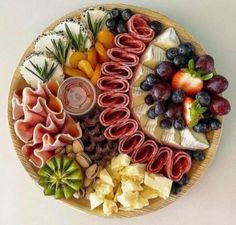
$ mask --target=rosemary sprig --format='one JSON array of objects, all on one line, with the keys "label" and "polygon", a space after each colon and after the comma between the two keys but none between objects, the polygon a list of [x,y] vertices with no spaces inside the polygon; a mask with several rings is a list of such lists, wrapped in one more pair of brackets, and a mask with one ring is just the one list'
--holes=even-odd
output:
[{"label": "rosemary sprig", "polygon": [[56,60],[62,65],[65,65],[66,63],[66,61],[70,47],[70,42],[68,42],[64,43],[60,38],[58,42],[57,42],[53,39],[51,40],[54,50],[54,51],[50,49],[47,46],[46,48],[48,53]]},{"label": "rosemary sprig", "polygon": [[50,78],[55,70],[57,66],[54,62],[49,69],[48,64],[49,63],[45,60],[43,67],[41,67],[37,64],[34,64],[31,60],[29,61],[30,63],[33,67],[35,71],[32,70],[27,67],[26,68],[26,69],[37,77],[41,80],[43,81],[43,83],[47,82]]},{"label": "rosemary sprig", "polygon": [[70,40],[73,47],[78,51],[79,51],[83,52],[87,50],[85,46],[86,46],[86,41],[87,43],[88,36],[87,34],[83,34],[81,28],[80,29],[79,35],[78,33],[77,35],[72,33],[67,24],[65,24],[67,34]]}]

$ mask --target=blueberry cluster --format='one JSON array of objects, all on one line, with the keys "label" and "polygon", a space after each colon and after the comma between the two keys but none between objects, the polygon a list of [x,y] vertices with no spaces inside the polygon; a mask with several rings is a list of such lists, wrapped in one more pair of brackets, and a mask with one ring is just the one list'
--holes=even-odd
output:
[{"label": "blueberry cluster", "polygon": [[181,192],[183,186],[187,185],[189,181],[189,178],[185,173],[182,178],[177,182],[173,182],[172,186],[171,191],[172,194],[176,195]]}]

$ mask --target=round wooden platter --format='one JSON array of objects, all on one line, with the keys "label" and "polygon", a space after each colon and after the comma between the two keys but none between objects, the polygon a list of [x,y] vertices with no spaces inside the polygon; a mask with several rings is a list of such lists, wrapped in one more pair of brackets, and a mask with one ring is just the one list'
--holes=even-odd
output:
[{"label": "round wooden platter", "polygon": [[[114,214],[110,217],[115,217],[124,218],[138,216],[152,212],[162,208],[174,202],[188,191],[200,178],[204,173],[213,159],[217,149],[220,139],[221,134],[221,130],[217,130],[208,134],[208,139],[210,143],[210,148],[206,150],[206,159],[202,162],[194,162],[191,169],[189,173],[190,180],[189,184],[184,187],[181,193],[176,196],[172,195],[166,200],[160,198],[154,199],[150,201],[150,205],[142,209],[129,212],[124,211],[120,211],[116,214]],[[17,154],[21,162],[28,173],[33,179],[33,180],[37,181],[38,177],[35,169],[32,165],[25,157],[21,151],[21,148],[23,144],[18,138],[15,133],[14,128],[14,122],[12,118],[12,109],[11,100],[13,96],[14,91],[18,90],[26,86],[25,82],[22,78],[19,71],[19,67],[22,63],[26,56],[28,56],[33,51],[34,41],[25,52],[21,59],[12,79],[12,81],[9,92],[8,105],[8,118],[10,131],[12,140]],[[178,24],[172,20],[164,16],[157,12],[152,11],[147,9],[134,6],[130,5],[120,4],[107,4],[98,6],[103,6],[108,9],[115,8],[115,7],[124,9],[125,8],[129,8],[136,12],[144,14],[152,20],[157,20],[161,22],[165,28],[170,27],[174,27],[178,35],[182,41],[188,41],[192,43],[195,47],[198,54],[205,54],[206,52],[199,42],[188,32],[182,27]],[[104,215],[101,208],[97,208],[96,210],[90,210],[89,201],[85,200],[69,199],[71,200],[63,200],[63,202],[75,208],[90,214],[104,217]],[[44,30],[44,32],[52,29],[58,24],[62,21],[67,18],[72,18],[76,17],[79,18],[81,11],[85,8],[81,8],[68,14],[54,22]]]}]

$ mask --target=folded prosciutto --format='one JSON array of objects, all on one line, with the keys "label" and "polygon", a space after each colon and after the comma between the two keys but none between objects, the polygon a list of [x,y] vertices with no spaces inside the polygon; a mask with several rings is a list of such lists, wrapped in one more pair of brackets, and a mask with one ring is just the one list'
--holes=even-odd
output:
[{"label": "folded prosciutto", "polygon": [[113,125],[110,126],[105,129],[104,134],[105,137],[110,140],[116,140],[121,138],[130,136],[134,134],[137,130],[138,128],[138,124],[135,120],[131,119],[128,119],[127,121]]},{"label": "folded prosciutto", "polygon": [[97,101],[99,106],[102,107],[106,108],[109,107],[124,107],[128,105],[129,103],[129,96],[127,94],[123,93],[122,93],[111,91],[107,92],[105,92],[99,95],[98,97],[98,101]]},{"label": "folded prosciutto", "polygon": [[152,41],[154,38],[155,34],[153,30],[149,27],[147,20],[143,15],[139,14],[134,14],[129,20],[127,24],[128,30],[131,35],[135,38],[139,40],[145,42],[143,43],[148,43]]},{"label": "folded prosciutto", "polygon": [[129,67],[134,67],[138,65],[139,61],[139,57],[136,55],[132,53],[128,53],[126,50],[116,47],[107,50],[107,54],[109,58],[113,61],[118,62],[123,65],[125,65]]},{"label": "folded prosciutto", "polygon": [[102,74],[105,76],[113,77],[114,76],[125,79],[129,80],[130,79],[133,77],[133,73],[131,69],[131,68],[128,67],[117,62],[111,61],[110,62],[106,62],[102,64]]},{"label": "folded prosciutto", "polygon": [[161,173],[168,177],[174,181],[176,182],[180,180],[184,174],[188,172],[190,170],[191,166],[191,158],[188,154],[181,150],[172,150],[168,147],[161,147],[156,155],[156,156],[152,158],[147,165],[147,170],[152,173]]},{"label": "folded prosciutto", "polygon": [[131,153],[137,149],[140,148],[143,143],[145,139],[144,133],[141,131],[136,131],[132,136],[126,137],[121,139],[119,143],[119,148],[118,148],[120,153],[130,154]]},{"label": "folded prosciutto", "polygon": [[122,79],[118,76],[105,76],[101,78],[100,78],[97,83],[98,88],[103,91],[111,91],[124,92],[128,92],[129,88],[129,82],[127,80],[123,79]]},{"label": "folded prosciutto", "polygon": [[105,126],[107,126],[119,123],[124,122],[130,117],[130,110],[126,107],[120,107],[116,108],[108,108],[103,111],[100,115],[99,120],[100,118],[100,123]]},{"label": "folded prosciutto", "polygon": [[[58,85],[55,81],[51,81],[48,85],[45,84],[41,85],[35,90],[28,87],[24,88],[20,95],[18,91],[12,98],[13,116],[15,121],[14,126],[15,131],[20,140],[26,144],[22,148],[22,150],[30,161],[38,168],[42,167],[47,159],[53,155],[55,150],[62,147],[76,139],[80,138],[82,134],[79,124],[76,124],[74,120],[63,112],[63,107],[61,101],[54,95],[55,91],[55,87],[58,88]],[[55,82],[53,85],[52,82]]]},{"label": "folded prosciutto", "polygon": [[115,44],[117,47],[125,49],[126,52],[132,53],[137,55],[141,55],[145,50],[146,46],[142,41],[136,39],[131,35],[128,33],[124,33],[116,35],[115,40]]}]

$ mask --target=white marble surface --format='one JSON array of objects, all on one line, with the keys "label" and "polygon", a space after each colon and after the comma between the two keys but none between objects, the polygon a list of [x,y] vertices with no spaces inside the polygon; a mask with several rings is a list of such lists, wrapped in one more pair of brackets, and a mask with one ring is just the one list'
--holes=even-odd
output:
[{"label": "white marble surface", "polygon": [[[85,215],[62,204],[50,198],[45,198],[23,168],[14,151],[9,134],[7,123],[7,103],[8,91],[13,72],[22,54],[31,41],[50,23],[59,17],[79,7],[96,3],[101,1],[81,0],[39,0],[0,0],[0,99],[0,109],[1,113],[0,122],[0,138],[1,142],[0,167],[0,225],[63,225],[67,224],[76,225],[94,224],[99,225],[115,225],[121,224],[138,225],[150,223],[161,225],[197,225],[201,224],[208,225],[236,225],[236,151],[235,145],[236,129],[236,119],[234,111],[236,104],[236,75],[235,71],[236,61],[236,32],[235,28],[236,16],[235,12],[236,4],[234,0],[211,0],[199,1],[180,0],[124,1],[122,2],[151,8],[160,12],[179,22],[197,38],[215,58],[218,73],[226,75],[230,83],[230,87],[224,95],[230,99],[232,106],[232,113],[225,118],[223,136],[215,160],[198,184],[194,186],[190,192],[173,204],[160,211],[141,217],[121,220],[113,219],[103,219]],[[102,2],[111,2],[107,0]]]}]

